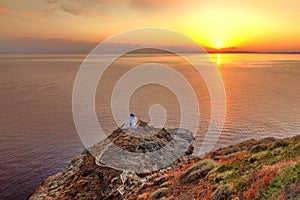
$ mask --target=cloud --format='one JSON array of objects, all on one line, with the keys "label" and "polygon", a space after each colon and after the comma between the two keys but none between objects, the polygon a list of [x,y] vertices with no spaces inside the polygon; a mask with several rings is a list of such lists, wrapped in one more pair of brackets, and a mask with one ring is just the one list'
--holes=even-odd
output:
[{"label": "cloud", "polygon": [[12,13],[19,16],[24,17],[28,17],[33,15],[34,14],[30,12],[26,12],[18,10],[8,9],[3,6],[0,5],[0,13]]},{"label": "cloud", "polygon": [[61,4],[61,9],[65,12],[71,14],[75,16],[84,15],[89,15],[89,13],[94,12],[98,7],[99,9],[99,3],[95,2],[94,0],[80,1],[72,0],[74,1],[66,1],[62,3]]},{"label": "cloud", "polygon": [[12,11],[17,15],[23,17],[29,17],[33,16],[33,13],[29,12],[25,12],[16,10]]},{"label": "cloud", "polygon": [[58,14],[61,10],[62,12],[70,14],[74,16],[81,16],[96,17],[103,16],[105,11],[105,4],[106,4],[104,0],[52,0],[44,0],[47,5],[47,7],[42,10],[46,13],[54,15]]},{"label": "cloud", "polygon": [[0,13],[3,13],[9,11],[7,9],[0,7]]},{"label": "cloud", "polygon": [[176,0],[163,0],[159,1],[155,0],[113,0],[109,1],[103,0],[50,0],[44,0],[47,4],[47,8],[45,12],[52,13],[59,11],[62,11],[66,13],[70,14],[74,16],[87,16],[89,17],[118,14],[119,10],[117,9],[122,5],[127,9],[134,9],[140,11],[153,11],[161,9],[166,9],[177,5],[182,1]]},{"label": "cloud", "polygon": [[96,13],[100,15],[104,13],[117,14],[113,12],[115,8],[121,5],[127,5],[129,9],[131,8],[139,11],[143,11],[147,10],[151,11],[159,9],[166,8],[176,5],[182,1],[176,0],[164,0],[160,1],[154,0],[113,0],[109,1],[103,0],[49,0],[44,0],[48,5],[52,6],[52,11],[54,6],[56,6],[56,10],[60,10],[66,13],[76,16],[95,16]]},{"label": "cloud", "polygon": [[153,11],[153,9],[157,10],[158,9],[163,9],[172,7],[182,2],[183,1],[175,0],[163,0],[159,1],[155,0],[130,0],[130,5],[132,5],[135,9],[144,11],[146,10]]},{"label": "cloud", "polygon": [[3,13],[8,12],[8,8],[7,10],[3,5],[0,4],[0,13]]},{"label": "cloud", "polygon": [[78,15],[82,15],[84,14],[84,10],[86,10],[79,6],[75,6],[74,4],[67,4],[63,3],[62,5],[61,3],[61,9],[66,12],[73,15],[77,16]]},{"label": "cloud", "polygon": [[57,3],[59,1],[57,0],[45,0],[46,3],[50,4]]}]

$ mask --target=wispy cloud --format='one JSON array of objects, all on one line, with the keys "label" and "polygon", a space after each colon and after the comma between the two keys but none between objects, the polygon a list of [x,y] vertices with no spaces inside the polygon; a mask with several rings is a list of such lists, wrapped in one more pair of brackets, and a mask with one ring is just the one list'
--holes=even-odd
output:
[{"label": "wispy cloud", "polygon": [[7,9],[0,7],[0,13],[3,13],[9,11]]},{"label": "wispy cloud", "polygon": [[159,9],[168,8],[168,7],[176,5],[182,1],[176,0],[164,0],[160,1],[154,0],[114,0],[110,1],[102,0],[84,0],[86,1],[80,0],[44,0],[48,5],[47,11],[53,12],[54,10],[58,11],[62,11],[66,13],[70,14],[74,16],[87,16],[91,17],[101,15],[105,15],[108,13],[113,14],[117,14],[113,12],[115,8],[121,5],[125,5],[125,9],[133,9],[139,11],[143,11],[147,10],[152,11]]},{"label": "wispy cloud", "polygon": [[29,17],[33,16],[33,13],[29,12],[20,11],[16,10],[13,10],[12,12],[19,16],[24,17]]},{"label": "wispy cloud", "polygon": [[59,0],[46,0],[45,2],[50,4],[55,3],[59,2],[57,1]]},{"label": "wispy cloud", "polygon": [[100,3],[93,0],[81,1],[72,0],[74,1],[66,1],[62,3],[61,4],[61,9],[66,12],[76,16],[81,15],[89,16],[91,12],[92,13],[96,11],[95,10],[101,11],[101,3]]},{"label": "wispy cloud", "polygon": [[169,8],[175,6],[180,3],[185,2],[187,1],[171,0],[163,0],[159,1],[155,0],[130,0],[129,4],[135,8],[137,10],[144,11],[146,10],[153,11],[153,10]]},{"label": "wispy cloud", "polygon": [[104,11],[104,3],[102,3],[106,1],[98,0],[84,0],[86,1],[78,0],[46,0],[44,1],[48,4],[47,9],[48,12],[62,11],[66,13],[70,14],[74,16],[87,16],[92,17],[97,16],[101,16]]},{"label": "wispy cloud", "polygon": [[8,10],[4,5],[0,4],[0,13],[4,13],[9,11]]},{"label": "wispy cloud", "polygon": [[26,12],[14,9],[8,9],[0,5],[0,13],[11,13],[18,16],[24,17],[28,17],[33,16],[33,13],[29,12]]}]

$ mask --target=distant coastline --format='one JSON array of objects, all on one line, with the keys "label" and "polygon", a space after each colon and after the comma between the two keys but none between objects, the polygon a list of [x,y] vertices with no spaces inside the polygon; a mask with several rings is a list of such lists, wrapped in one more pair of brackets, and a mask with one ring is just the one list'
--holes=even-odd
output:
[{"label": "distant coastline", "polygon": [[287,51],[279,52],[267,52],[251,51],[208,51],[208,53],[213,54],[300,54],[300,51],[298,52],[299,51],[295,52],[285,52]]},{"label": "distant coastline", "polygon": [[[208,54],[300,54],[300,51],[294,52],[284,52],[286,51],[280,52],[268,52],[250,51],[207,51]],[[4,55],[21,54],[29,54],[27,55],[34,54],[43,54],[41,55],[50,54],[54,54],[52,55],[59,54],[77,54],[75,55],[82,54],[87,54],[90,52],[0,52],[0,55]],[[167,54],[165,53],[158,53],[148,52],[144,52],[142,53],[136,53],[139,54]],[[205,53],[193,52],[182,52],[180,53],[187,54],[203,54]],[[113,54],[111,53],[100,53],[104,55],[107,54]]]}]

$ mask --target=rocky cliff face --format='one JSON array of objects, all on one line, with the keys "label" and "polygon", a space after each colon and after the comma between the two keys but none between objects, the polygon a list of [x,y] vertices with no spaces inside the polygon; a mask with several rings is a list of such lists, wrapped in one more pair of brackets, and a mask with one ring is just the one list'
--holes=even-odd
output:
[{"label": "rocky cliff face", "polygon": [[[172,138],[177,137],[174,130],[156,129],[146,125],[134,130],[125,130],[117,129],[105,140],[91,148],[91,152],[85,151],[72,160],[65,171],[52,176],[45,180],[32,194],[28,199],[217,199],[295,199],[300,198],[300,136],[284,139],[267,138],[259,141],[251,140],[225,148],[214,151],[200,158],[191,154],[192,150],[190,143],[193,139],[189,132],[185,132],[185,137],[178,137],[178,144],[189,145],[183,154],[170,165],[160,169],[155,170],[150,173],[140,173],[135,171],[138,167],[134,160],[129,163],[135,166],[132,171],[124,171],[100,165],[102,161],[106,162],[103,157],[108,155],[113,157],[117,153],[109,148],[111,143],[129,152],[151,152],[165,146]],[[157,162],[164,164],[162,160]]]},{"label": "rocky cliff face", "polygon": [[101,167],[95,164],[95,158],[86,150],[85,150],[71,161],[66,170],[60,173],[54,175],[50,177],[43,181],[42,185],[28,198],[31,199],[108,199],[112,197],[118,198],[119,194],[115,192],[117,188],[117,186],[121,184],[120,176],[121,172],[110,168],[105,167]]},{"label": "rocky cliff face", "polygon": [[[116,129],[108,138],[100,142],[89,149],[84,151],[72,160],[65,171],[54,175],[44,180],[42,184],[28,199],[123,199],[125,195],[135,187],[143,185],[151,176],[148,172],[153,171],[157,172],[161,169],[168,167],[170,169],[177,167],[182,159],[187,159],[191,156],[193,149],[192,143],[193,139],[193,135],[190,131],[182,129],[159,129],[146,125],[148,124],[140,120],[138,128],[123,130],[120,128]],[[165,159],[162,155],[167,153],[173,154],[176,159],[172,162]],[[128,155],[120,154],[120,148],[126,152],[131,152],[135,155],[131,159]],[[169,148],[163,152],[159,152],[158,156],[153,156],[152,152],[164,149],[169,144]],[[155,164],[147,164],[151,156],[155,160]]]},{"label": "rocky cliff face", "polygon": [[96,163],[100,166],[108,166],[115,169],[137,173],[146,173],[150,171],[156,171],[170,165],[180,158],[186,157],[188,155],[192,154],[193,148],[192,143],[194,139],[193,134],[189,131],[185,129],[160,129],[149,126],[143,123],[143,125],[133,129],[123,130],[119,128],[112,133],[108,138],[95,145],[89,149],[92,154],[96,159]]}]

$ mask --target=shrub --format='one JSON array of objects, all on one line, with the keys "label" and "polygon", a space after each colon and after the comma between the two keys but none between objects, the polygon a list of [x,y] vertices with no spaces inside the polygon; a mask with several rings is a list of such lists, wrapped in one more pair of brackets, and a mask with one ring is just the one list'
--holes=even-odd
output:
[{"label": "shrub", "polygon": [[157,198],[155,199],[161,198],[165,196],[166,196],[167,192],[168,192],[168,188],[164,187],[165,188],[160,188],[154,192],[150,195],[152,199],[153,198]]},{"label": "shrub", "polygon": [[252,153],[255,153],[266,150],[267,148],[268,147],[264,144],[259,144],[255,146],[250,150]]},{"label": "shrub", "polygon": [[269,144],[275,141],[276,141],[276,139],[272,137],[266,137],[268,138],[264,138],[259,141],[259,143]]},{"label": "shrub", "polygon": [[286,168],[283,173],[275,178],[274,179],[268,187],[262,191],[261,196],[262,199],[269,199],[278,197],[279,194],[282,188],[291,183],[293,183],[299,181],[300,167],[300,161],[298,161],[296,165],[292,165],[292,166]]},{"label": "shrub", "polygon": [[257,141],[253,139],[249,140],[248,140],[237,145],[236,146],[240,148],[242,149],[240,150],[247,150],[251,149],[251,147],[257,144]]},{"label": "shrub", "polygon": [[163,183],[159,186],[161,187],[165,187],[169,186],[170,183],[167,181]]},{"label": "shrub", "polygon": [[263,151],[252,155],[249,160],[250,163],[254,163],[256,161],[263,159],[268,153],[268,151]]},{"label": "shrub", "polygon": [[228,170],[231,170],[232,168],[232,166],[228,165],[224,165],[220,166],[217,170],[217,172],[224,172]]},{"label": "shrub", "polygon": [[277,148],[282,147],[288,146],[288,143],[282,140],[277,140],[279,141],[275,141],[272,145],[270,149],[272,150]]},{"label": "shrub", "polygon": [[225,155],[229,155],[230,154],[235,153],[241,150],[242,149],[237,147],[233,147],[231,148],[227,148],[222,151],[223,154]]},{"label": "shrub", "polygon": [[228,185],[220,185],[215,191],[212,199],[215,200],[230,200],[230,189]]},{"label": "shrub", "polygon": [[300,143],[299,143],[295,144],[295,146],[291,149],[296,152],[300,152]]},{"label": "shrub", "polygon": [[183,183],[192,182],[205,176],[213,169],[217,166],[216,162],[210,159],[206,159],[198,162],[188,169],[180,178]]},{"label": "shrub", "polygon": [[215,182],[217,182],[217,183],[222,181],[226,179],[233,174],[233,171],[228,171],[218,174],[217,175],[215,178]]}]

